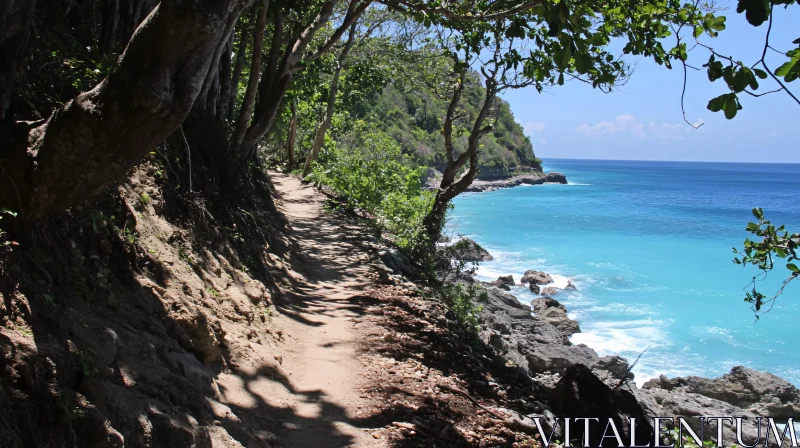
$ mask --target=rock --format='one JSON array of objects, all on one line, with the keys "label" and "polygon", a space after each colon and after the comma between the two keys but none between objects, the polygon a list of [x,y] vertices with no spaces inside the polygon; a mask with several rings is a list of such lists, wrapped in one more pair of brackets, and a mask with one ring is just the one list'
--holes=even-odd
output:
[{"label": "rock", "polygon": [[554,326],[559,330],[569,335],[581,332],[578,322],[568,317],[566,308],[561,303],[554,299],[545,297],[541,297],[531,301],[531,306],[537,317],[543,319]]},{"label": "rock", "polygon": [[550,296],[554,295],[558,293],[559,289],[555,287],[544,287],[546,288],[542,288],[540,293],[545,296]]},{"label": "rock", "polygon": [[619,356],[603,356],[591,368],[601,370],[611,373],[613,378],[618,379],[628,378],[633,380],[634,376],[629,370],[629,365],[626,359]]},{"label": "rock", "polygon": [[512,275],[507,276],[502,276],[498,277],[498,279],[494,281],[488,283],[499,288],[509,291],[511,286],[516,286]]},{"label": "rock", "polygon": [[597,356],[596,352],[590,348],[582,344],[573,346],[550,344],[539,344],[522,350],[528,363],[528,368],[530,372],[538,373],[542,372],[555,373],[560,373],[572,366],[581,364],[590,365],[596,362]]},{"label": "rock", "polygon": [[[608,419],[612,419],[620,433],[621,438],[626,445],[631,441],[629,418],[636,418],[635,440],[637,445],[646,445],[653,442],[654,431],[650,420],[634,395],[623,389],[615,390],[610,388],[594,375],[589,368],[584,365],[579,364],[568,367],[550,394],[549,403],[555,415],[573,418],[599,418],[599,422],[591,422],[590,428],[589,446],[597,447],[602,446],[616,448],[617,444],[614,438],[602,438]],[[573,426],[574,446],[583,446],[583,425]]]},{"label": "rock", "polygon": [[566,290],[567,289],[575,290],[577,289],[576,287],[571,280],[567,282],[567,284],[564,289]]},{"label": "rock", "polygon": [[547,273],[539,271],[533,270],[527,270],[524,274],[521,280],[522,283],[530,283],[540,285],[548,284],[553,282],[552,277]]},{"label": "rock", "polygon": [[719,378],[711,379],[693,376],[682,378],[669,379],[664,376],[647,382],[643,385],[643,389],[661,389],[668,392],[698,394],[724,402],[736,407],[751,411],[756,414],[782,419],[800,415],[800,391],[791,384],[781,378],[766,372],[762,372],[741,366],[733,367],[731,372]]},{"label": "rock", "polygon": [[529,286],[530,291],[535,294],[539,294],[540,292],[540,286],[534,283],[530,283]]},{"label": "rock", "polygon": [[[567,184],[566,176],[562,173],[552,172],[546,174],[542,172],[531,172],[524,174],[500,179],[488,180],[476,180],[467,188],[466,192],[478,192],[498,190],[498,189],[515,187],[522,185],[539,185],[547,183],[554,183]],[[438,184],[426,183],[426,188],[434,189],[438,188]]]},{"label": "rock", "polygon": [[449,251],[453,254],[453,258],[469,262],[491,261],[493,259],[492,255],[477,243],[471,239],[467,238],[462,238],[448,248]]},{"label": "rock", "polygon": [[416,277],[416,273],[409,259],[399,251],[395,249],[387,249],[385,250],[378,251],[378,256],[381,261],[387,268],[391,269],[394,274],[399,275],[404,275],[412,278]]},{"label": "rock", "polygon": [[[756,417],[761,416],[734,406],[728,403],[698,394],[675,390],[669,391],[658,388],[651,388],[647,389],[633,389],[634,393],[639,402],[651,418],[657,416],[661,417],[684,418],[691,428],[699,435],[701,430],[699,416],[732,416],[746,418],[743,422],[742,435],[743,441],[748,445],[753,445],[758,438],[758,430],[754,423]],[[736,442],[735,427],[728,422],[724,422],[724,440],[721,446],[731,446]],[[710,423],[706,422],[704,430],[705,434],[716,434],[717,430],[716,423]],[[762,430],[763,435],[767,429],[766,425]]]},{"label": "rock", "polygon": [[[573,364],[580,363],[591,365],[595,364],[599,358],[592,349],[583,345],[574,346],[568,341],[569,333],[559,329],[544,319],[530,314],[530,307],[521,304],[514,296],[494,287],[486,287],[487,297],[479,314],[479,319],[485,328],[496,333],[498,335],[485,334],[484,339],[487,345],[494,347],[498,353],[518,366],[521,371],[530,376],[542,373],[560,373]],[[502,336],[502,342],[498,340]]]}]

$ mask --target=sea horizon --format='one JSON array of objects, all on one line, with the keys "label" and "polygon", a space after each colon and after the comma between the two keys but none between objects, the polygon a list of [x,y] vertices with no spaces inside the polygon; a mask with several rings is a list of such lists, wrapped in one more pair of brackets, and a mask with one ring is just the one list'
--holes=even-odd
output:
[{"label": "sea horizon", "polygon": [[747,164],[770,165],[800,165],[800,161],[796,162],[775,162],[753,161],[721,161],[699,160],[671,160],[649,159],[621,159],[599,158],[582,158],[560,157],[541,157],[540,159],[543,161],[551,160],[556,161],[560,160],[571,161],[591,161],[614,162],[645,162],[668,163],[693,163],[716,164]]},{"label": "sea horizon", "polygon": [[[625,160],[545,158],[544,168],[565,173],[570,185],[528,186],[466,195],[456,199],[451,224],[457,232],[479,241],[496,259],[481,264],[476,275],[482,280],[494,280],[500,275],[513,275],[516,281],[527,268],[553,273],[557,286],[573,280],[578,291],[561,291],[553,297],[565,304],[584,331],[572,336],[572,343],[584,343],[602,355],[619,355],[632,359],[648,349],[633,371],[638,385],[659,375],[719,377],[736,364],[770,372],[800,385],[800,356],[795,348],[800,344],[795,322],[800,314],[800,285],[790,285],[771,313],[763,313],[759,321],[744,300],[744,289],[755,272],[733,264],[732,247],[740,247],[748,234],[745,229],[753,207],[764,207],[768,220],[787,224],[789,231],[800,228],[800,213],[794,210],[792,200],[800,191],[800,164],[731,162]],[[766,293],[773,291],[785,276],[779,266],[759,288]],[[536,296],[522,286],[510,291],[523,303],[528,304]],[[683,169],[693,163],[695,169]]]}]

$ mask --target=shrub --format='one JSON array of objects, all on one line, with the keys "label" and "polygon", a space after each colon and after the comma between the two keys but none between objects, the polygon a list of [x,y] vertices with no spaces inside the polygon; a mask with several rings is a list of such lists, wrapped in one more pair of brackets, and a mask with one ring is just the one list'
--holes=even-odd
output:
[{"label": "shrub", "polygon": [[359,120],[353,125],[353,130],[341,139],[339,143],[325,149],[309,175],[309,180],[329,186],[344,198],[348,207],[361,210],[374,218],[374,223],[380,230],[388,232],[401,249],[408,251],[419,244],[423,219],[432,205],[433,195],[423,190],[421,181],[425,167],[414,167],[410,158],[402,153],[399,146],[393,138],[384,132],[368,128],[366,123]]}]

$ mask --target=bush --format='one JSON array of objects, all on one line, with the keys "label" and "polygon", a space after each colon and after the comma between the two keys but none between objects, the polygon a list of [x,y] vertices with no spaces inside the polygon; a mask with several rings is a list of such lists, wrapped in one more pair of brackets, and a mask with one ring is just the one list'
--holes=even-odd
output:
[{"label": "bush", "polygon": [[402,153],[400,147],[393,138],[384,132],[372,129],[362,120],[354,123],[353,129],[336,144],[323,150],[309,177],[312,182],[329,186],[344,198],[348,207],[366,212],[374,219],[374,223],[380,230],[388,232],[402,250],[410,252],[421,243],[422,221],[432,205],[433,194],[422,190],[422,177],[426,170],[424,167],[414,167],[410,158]]}]

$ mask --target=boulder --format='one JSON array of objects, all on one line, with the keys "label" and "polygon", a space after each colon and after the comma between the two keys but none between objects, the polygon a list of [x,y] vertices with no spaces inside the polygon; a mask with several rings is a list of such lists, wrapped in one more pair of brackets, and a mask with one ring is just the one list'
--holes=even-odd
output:
[{"label": "boulder", "polygon": [[[530,307],[522,304],[512,295],[492,286],[486,286],[487,297],[479,314],[479,320],[484,328],[495,333],[499,336],[484,338],[488,345],[497,348],[496,352],[515,364],[524,373],[529,376],[536,376],[540,374],[555,374],[563,372],[567,367],[577,363],[594,365],[599,358],[592,349],[584,345],[573,346],[569,340],[570,331],[565,331],[565,323],[561,323],[561,329],[537,315],[532,315]],[[502,337],[503,343],[495,338]]]},{"label": "boulder", "polygon": [[555,287],[546,287],[541,289],[540,293],[545,296],[550,296],[554,295],[558,293],[559,289]]},{"label": "boulder", "polygon": [[[759,433],[755,423],[755,417],[765,417],[769,415],[757,415],[752,412],[739,408],[723,401],[707,397],[699,394],[689,393],[675,389],[671,390],[650,387],[646,389],[633,389],[633,392],[640,403],[650,417],[672,417],[677,422],[678,417],[684,418],[691,428],[699,435],[701,430],[699,416],[728,416],[743,417],[742,437],[744,444],[753,445],[759,438]],[[723,422],[724,428],[722,446],[732,446],[737,443],[735,426],[728,422]],[[709,439],[708,435],[717,435],[717,424],[706,422],[703,430],[706,435],[705,440]],[[762,436],[767,432],[766,422],[761,432]],[[762,438],[758,446],[762,446],[764,439]]]},{"label": "boulder", "polygon": [[539,294],[540,292],[540,286],[534,283],[530,283],[529,286],[530,291],[535,294]]},{"label": "boulder", "polygon": [[399,251],[395,249],[379,250],[377,254],[381,262],[387,267],[396,275],[404,275],[412,278],[416,278],[416,272],[409,259]]},{"label": "boulder", "polygon": [[570,279],[567,283],[567,284],[564,289],[576,290],[577,289],[576,287]]},{"label": "boulder", "polygon": [[566,307],[556,300],[548,297],[541,297],[531,301],[531,306],[537,317],[543,319],[554,326],[560,331],[567,334],[568,336],[581,331],[578,322],[567,317],[567,311]]},{"label": "boulder", "polygon": [[648,381],[643,385],[643,389],[659,389],[670,392],[679,392],[703,395],[752,412],[759,415],[783,419],[800,416],[800,391],[794,386],[785,380],[770,373],[757,371],[743,366],[733,367],[729,373],[719,378],[711,379],[693,376],[682,378],[669,379],[664,376]]},{"label": "boulder", "polygon": [[491,261],[493,258],[491,254],[476,242],[468,238],[462,238],[447,249],[452,252],[454,258],[469,262]]},{"label": "boulder", "polygon": [[522,283],[531,283],[541,285],[552,283],[553,281],[552,277],[547,273],[539,271],[533,270],[527,270],[524,274],[521,280]]},{"label": "boulder", "polygon": [[[636,418],[635,444],[644,446],[652,443],[654,436],[654,430],[646,413],[633,394],[623,389],[612,389],[595,376],[589,368],[584,365],[576,364],[567,368],[562,377],[551,392],[548,403],[556,416],[567,416],[571,418],[598,418],[599,422],[592,421],[590,425],[589,446],[596,447],[612,447],[616,448],[617,444],[613,437],[603,439],[603,435],[608,419],[612,419],[620,434],[622,440],[626,446],[631,442],[629,418]],[[583,424],[572,426],[573,446],[583,446]]]},{"label": "boulder", "polygon": [[516,286],[512,275],[507,276],[502,276],[498,277],[498,279],[494,281],[488,283],[499,288],[509,291],[511,286]]}]

